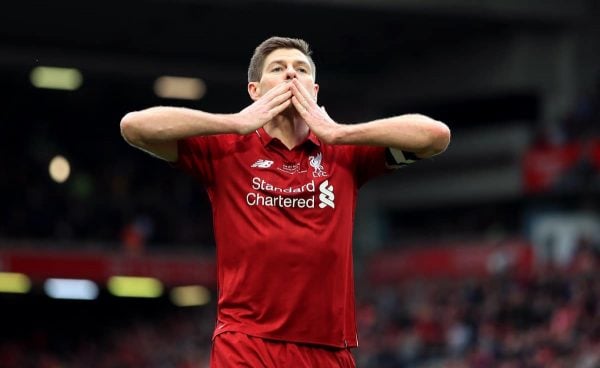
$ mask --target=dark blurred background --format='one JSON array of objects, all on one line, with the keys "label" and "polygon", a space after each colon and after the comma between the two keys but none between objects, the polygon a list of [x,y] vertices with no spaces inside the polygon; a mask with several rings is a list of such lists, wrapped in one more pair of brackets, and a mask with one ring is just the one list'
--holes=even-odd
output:
[{"label": "dark blurred background", "polygon": [[[0,14],[0,79],[3,90],[0,114],[0,311],[0,367],[206,367],[215,310],[214,253],[210,207],[204,191],[196,182],[159,160],[129,146],[120,136],[119,121],[127,112],[155,105],[179,105],[218,113],[238,112],[250,103],[246,90],[247,66],[255,46],[272,35],[304,38],[312,45],[320,88],[319,101],[338,122],[354,123],[395,114],[420,112],[446,122],[454,135],[446,153],[371,182],[362,189],[356,220],[355,256],[360,348],[355,351],[358,367],[600,367],[600,73],[600,2],[593,0],[498,1],[442,0],[300,0],[280,1],[138,0],[89,3],[63,0],[47,3],[26,0],[14,3]],[[119,297],[109,286],[112,275],[155,277],[164,287],[156,297]],[[48,291],[48,279],[91,280],[99,289],[93,300],[53,297]],[[195,97],[166,97],[156,82],[161,76],[184,77],[202,92]],[[79,78],[71,90],[41,87],[39,77],[48,68],[65,68]],[[183,308],[173,294],[182,286],[199,286],[203,297]]]}]

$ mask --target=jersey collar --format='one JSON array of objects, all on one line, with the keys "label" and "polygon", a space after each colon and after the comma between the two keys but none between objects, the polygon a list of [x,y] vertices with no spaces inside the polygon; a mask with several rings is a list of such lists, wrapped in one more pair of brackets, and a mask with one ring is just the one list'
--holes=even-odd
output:
[{"label": "jersey collar", "polygon": [[[255,131],[255,132],[265,147],[266,146],[273,142],[276,138],[270,136],[263,127],[261,127]],[[309,133],[305,140],[298,145],[300,146],[310,141],[311,142],[316,146],[320,146],[322,144],[321,143],[318,137],[311,131],[309,131]]]}]

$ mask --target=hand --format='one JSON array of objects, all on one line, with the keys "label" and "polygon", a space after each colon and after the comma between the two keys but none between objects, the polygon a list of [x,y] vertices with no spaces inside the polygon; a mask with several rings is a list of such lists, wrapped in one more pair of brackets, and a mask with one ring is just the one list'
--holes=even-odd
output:
[{"label": "hand", "polygon": [[274,87],[268,91],[256,101],[238,113],[234,115],[236,120],[237,130],[239,134],[247,134],[263,126],[277,115],[286,109],[291,103],[291,98],[292,94],[289,82],[285,82]]},{"label": "hand", "polygon": [[315,135],[327,143],[334,143],[336,134],[342,126],[335,122],[327,113],[324,107],[319,107],[314,98],[302,85],[295,77],[290,84],[292,95],[291,101],[298,112]]}]

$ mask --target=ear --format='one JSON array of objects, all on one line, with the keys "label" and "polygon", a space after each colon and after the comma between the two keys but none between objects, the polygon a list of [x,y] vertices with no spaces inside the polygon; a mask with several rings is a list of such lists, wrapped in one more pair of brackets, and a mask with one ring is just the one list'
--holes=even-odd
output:
[{"label": "ear", "polygon": [[247,87],[248,93],[251,99],[254,101],[258,100],[260,96],[259,91],[260,93],[258,82],[249,82]]}]

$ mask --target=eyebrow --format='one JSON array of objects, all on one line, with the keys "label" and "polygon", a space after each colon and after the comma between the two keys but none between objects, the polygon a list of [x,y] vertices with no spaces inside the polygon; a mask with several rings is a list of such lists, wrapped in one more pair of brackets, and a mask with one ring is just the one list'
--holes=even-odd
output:
[{"label": "eyebrow", "polygon": [[[272,61],[267,64],[267,67],[271,66],[273,64],[285,64],[286,62],[287,61],[282,59],[278,59]],[[310,64],[303,60],[294,60],[293,63],[296,64],[300,64],[308,67],[312,70]]]}]

